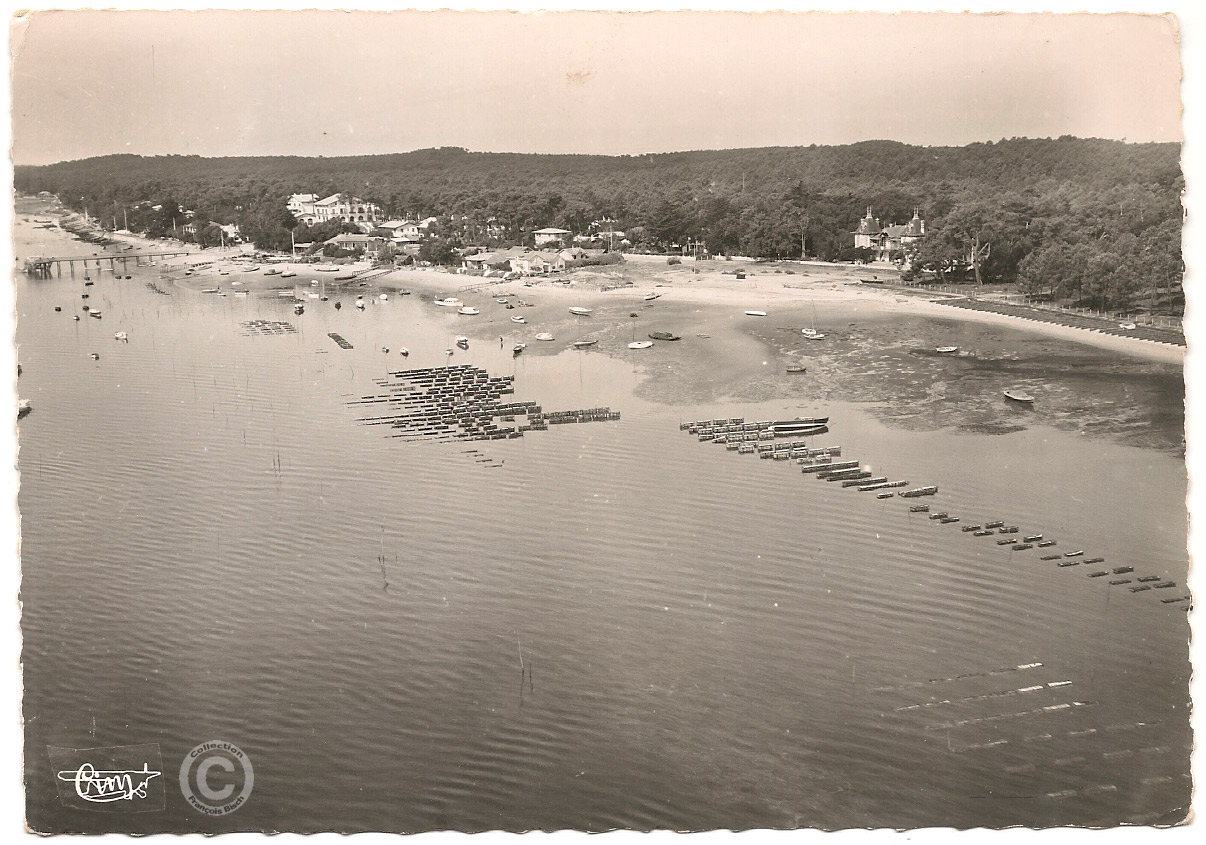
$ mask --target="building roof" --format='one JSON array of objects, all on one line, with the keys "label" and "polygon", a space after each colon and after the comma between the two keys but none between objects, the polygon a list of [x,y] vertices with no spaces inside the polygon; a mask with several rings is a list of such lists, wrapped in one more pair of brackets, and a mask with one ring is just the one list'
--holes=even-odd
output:
[{"label": "building roof", "polygon": [[878,219],[873,217],[871,212],[871,208],[868,206],[867,216],[860,221],[858,226],[853,234],[866,235],[875,235],[880,234],[882,230]]},{"label": "building roof", "polygon": [[300,194],[292,194],[289,201],[291,203],[311,203],[317,200],[317,195],[310,193],[302,193]]},{"label": "building roof", "polygon": [[363,234],[341,233],[327,240],[325,243],[329,243],[340,244],[353,242],[358,243],[365,243],[384,240],[378,237]]},{"label": "building roof", "polygon": [[905,227],[904,235],[919,237],[924,236],[925,232],[925,221],[919,217],[919,212],[915,210],[914,216]]}]

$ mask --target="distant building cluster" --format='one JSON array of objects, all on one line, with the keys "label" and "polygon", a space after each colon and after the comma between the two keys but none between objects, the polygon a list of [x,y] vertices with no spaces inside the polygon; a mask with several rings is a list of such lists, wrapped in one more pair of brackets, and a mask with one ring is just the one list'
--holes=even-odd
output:
[{"label": "distant building cluster", "polygon": [[893,255],[914,249],[925,238],[925,221],[920,218],[919,211],[915,208],[913,217],[908,223],[899,225],[893,223],[883,226],[878,218],[873,217],[870,205],[866,217],[861,220],[853,234],[855,248],[868,248],[874,251],[876,260],[885,261],[890,260]]},{"label": "distant building cluster", "polygon": [[301,222],[311,225],[333,221],[353,223],[370,227],[381,219],[381,208],[374,203],[346,194],[336,194],[320,199],[314,194],[301,193],[292,195],[287,203],[288,210]]}]

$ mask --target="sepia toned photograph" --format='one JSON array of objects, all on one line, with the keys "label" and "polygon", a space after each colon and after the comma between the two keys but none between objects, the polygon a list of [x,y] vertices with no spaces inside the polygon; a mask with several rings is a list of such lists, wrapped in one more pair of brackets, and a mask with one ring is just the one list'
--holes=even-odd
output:
[{"label": "sepia toned photograph", "polygon": [[1182,21],[1173,13],[308,10],[41,10],[10,16],[14,472],[13,611],[19,622],[18,808],[35,834],[268,833],[1181,828],[1193,817],[1187,365]]}]

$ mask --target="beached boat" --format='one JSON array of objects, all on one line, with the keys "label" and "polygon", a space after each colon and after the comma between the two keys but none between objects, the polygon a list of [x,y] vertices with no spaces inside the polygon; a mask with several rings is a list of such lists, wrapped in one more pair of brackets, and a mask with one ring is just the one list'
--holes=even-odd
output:
[{"label": "beached boat", "polygon": [[785,368],[787,373],[791,373],[798,374],[806,372],[806,367],[799,365],[789,365]]},{"label": "beached boat", "polygon": [[952,354],[958,351],[958,346],[940,346],[935,348],[936,353],[941,354]]},{"label": "beached boat", "polygon": [[568,309],[570,313],[576,316],[585,316],[593,313],[593,308],[578,306],[573,306]]},{"label": "beached boat", "polygon": [[288,278],[295,277],[296,273],[292,271],[285,271],[280,274],[282,278]]},{"label": "beached boat", "polygon": [[629,349],[645,349],[653,347],[654,345],[653,341],[634,341],[627,345]]},{"label": "beached boat", "polygon": [[644,296],[644,301],[653,301],[660,298],[661,294],[656,292],[650,292]]},{"label": "beached boat", "polygon": [[669,332],[659,331],[649,333],[648,337],[654,340],[675,341],[680,340],[680,336],[674,334]]},{"label": "beached boat", "polygon": [[584,348],[589,347],[595,345],[598,341],[595,339],[586,339],[582,340],[576,341],[573,344],[574,347],[579,348]]},{"label": "beached boat", "polygon": [[1022,391],[1015,389],[1008,389],[1003,392],[1006,398],[1024,404],[1031,404],[1035,401],[1034,397]]},{"label": "beached boat", "polygon": [[535,335],[535,339],[541,341],[552,341],[555,339],[553,335],[547,332],[542,332]]},{"label": "beached boat", "polygon": [[472,316],[477,315],[481,312],[477,309],[469,306],[459,307],[457,313],[463,315]]},{"label": "beached boat", "polygon": [[464,304],[454,297],[446,297],[448,298],[434,300],[437,306],[450,307],[460,307]]},{"label": "beached boat", "polygon": [[802,335],[807,339],[814,340],[824,339],[825,335],[811,328],[806,328],[801,330]]},{"label": "beached boat", "polygon": [[518,324],[522,324],[526,323],[526,318],[519,316],[514,316],[509,319],[513,322]]},{"label": "beached boat", "polygon": [[807,427],[819,425],[826,425],[829,421],[830,417],[822,417],[818,418],[796,418],[791,420],[773,421],[768,427],[777,431],[787,431],[794,427]]},{"label": "beached boat", "polygon": [[1132,322],[1124,322],[1119,324],[1119,328],[1123,330],[1135,330],[1138,326]]},{"label": "beached boat", "polygon": [[767,316],[767,312],[758,310],[747,310],[743,313],[748,316],[752,316],[763,317]]}]

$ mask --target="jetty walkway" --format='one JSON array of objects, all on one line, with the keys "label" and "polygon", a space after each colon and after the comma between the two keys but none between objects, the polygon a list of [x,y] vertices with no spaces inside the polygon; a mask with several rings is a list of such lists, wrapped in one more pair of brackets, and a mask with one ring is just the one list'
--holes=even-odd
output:
[{"label": "jetty walkway", "polygon": [[110,269],[115,271],[119,261],[123,271],[127,269],[132,259],[137,267],[145,261],[153,264],[155,259],[191,255],[191,250],[173,250],[172,251],[140,252],[106,255],[47,257],[47,256],[28,258],[24,264],[24,272],[37,278],[49,278],[53,274],[61,277],[63,265],[67,265],[70,275],[74,277],[77,262],[85,272],[91,268],[100,270],[106,261]]},{"label": "jetty walkway", "polygon": [[1089,330],[1121,337],[1126,337],[1185,347],[1186,343],[1183,329],[1148,325],[1138,325],[1133,329],[1122,329],[1119,321],[1107,318],[1047,309],[993,300],[970,298],[935,299],[939,304],[983,312],[994,313],[1033,321]]}]

